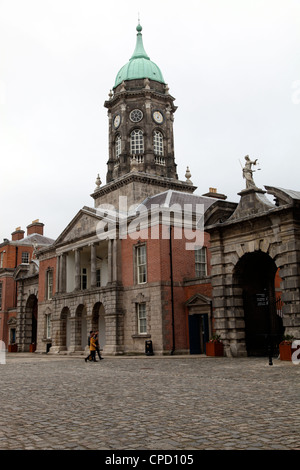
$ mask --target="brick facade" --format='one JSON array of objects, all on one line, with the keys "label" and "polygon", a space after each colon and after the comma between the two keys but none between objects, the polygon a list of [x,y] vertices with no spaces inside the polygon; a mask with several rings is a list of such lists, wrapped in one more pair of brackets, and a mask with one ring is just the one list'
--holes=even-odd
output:
[{"label": "brick facade", "polygon": [[[5,343],[9,350],[14,348],[14,344],[17,344],[19,351],[25,350],[29,350],[32,339],[32,317],[28,321],[29,311],[25,312],[27,299],[32,295],[37,299],[38,287],[38,266],[34,261],[36,255],[36,251],[41,247],[51,244],[53,240],[43,236],[43,224],[36,220],[27,226],[27,236],[24,237],[25,231],[18,227],[12,234],[11,240],[6,239],[0,245],[0,259],[1,263],[0,270],[1,295],[0,318],[0,339]],[[32,275],[34,270],[37,276]]]}]

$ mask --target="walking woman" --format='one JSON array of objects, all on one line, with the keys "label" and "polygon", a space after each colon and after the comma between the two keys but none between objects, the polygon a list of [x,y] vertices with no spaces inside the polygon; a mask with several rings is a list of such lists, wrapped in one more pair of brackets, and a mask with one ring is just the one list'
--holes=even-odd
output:
[{"label": "walking woman", "polygon": [[95,334],[91,334],[90,339],[90,343],[89,348],[90,346],[90,352],[89,356],[85,358],[85,362],[87,362],[87,360],[90,360],[94,362],[98,362],[96,360],[96,343]]}]

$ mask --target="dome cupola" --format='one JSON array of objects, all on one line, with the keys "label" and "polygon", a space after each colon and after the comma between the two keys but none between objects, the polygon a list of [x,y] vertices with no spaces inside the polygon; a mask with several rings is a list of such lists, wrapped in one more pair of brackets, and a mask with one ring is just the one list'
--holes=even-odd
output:
[{"label": "dome cupola", "polygon": [[163,76],[161,71],[155,63],[151,61],[144,48],[143,44],[142,33],[142,27],[139,23],[136,28],[137,32],[136,46],[134,51],[128,63],[125,64],[119,71],[116,77],[114,87],[115,88],[119,85],[124,81],[130,80],[143,79],[147,78],[161,83],[165,84]]}]

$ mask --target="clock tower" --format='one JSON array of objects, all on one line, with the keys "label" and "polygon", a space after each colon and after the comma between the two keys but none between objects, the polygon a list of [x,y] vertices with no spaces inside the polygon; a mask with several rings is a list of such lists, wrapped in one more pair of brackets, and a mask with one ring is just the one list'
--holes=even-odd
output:
[{"label": "clock tower", "polygon": [[174,99],[170,94],[159,67],[151,61],[144,49],[142,35],[142,26],[138,24],[137,31],[136,47],[128,63],[123,66],[117,74],[113,90],[110,94],[110,99],[103,104],[108,109],[109,127],[109,156],[106,182],[108,183],[134,170],[148,174],[177,179],[176,166],[174,159],[173,123],[175,110]]},{"label": "clock tower", "polygon": [[174,155],[174,141],[173,130],[174,114],[177,108],[174,104],[175,98],[171,96],[160,69],[149,57],[144,48],[142,36],[142,26],[138,23],[135,49],[130,59],[117,73],[113,88],[109,94],[109,98],[104,104],[108,111],[109,139],[109,154],[107,165],[106,185],[100,188],[100,183],[92,195],[95,200],[96,207],[103,203],[115,203],[120,195],[126,195],[132,203],[139,201],[148,196],[170,189],[192,193],[196,189],[190,181],[179,181],[177,173]]}]

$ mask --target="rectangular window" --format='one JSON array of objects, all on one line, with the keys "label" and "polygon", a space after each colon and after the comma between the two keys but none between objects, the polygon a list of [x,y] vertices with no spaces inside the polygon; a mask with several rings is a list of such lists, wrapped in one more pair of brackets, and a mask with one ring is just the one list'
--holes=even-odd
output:
[{"label": "rectangular window", "polygon": [[48,314],[46,316],[46,338],[49,339],[51,338],[51,316],[52,315]]},{"label": "rectangular window", "polygon": [[196,276],[199,277],[203,277],[207,275],[207,262],[206,251],[206,247],[202,247],[202,248],[195,249],[195,268]]},{"label": "rectangular window", "polygon": [[53,272],[54,271],[50,270],[48,271],[47,272],[47,290],[46,299],[48,300],[52,299],[53,291]]},{"label": "rectangular window", "polygon": [[81,271],[81,289],[83,290],[87,289],[87,268],[82,268]]},{"label": "rectangular window", "polygon": [[22,263],[28,264],[29,262],[29,252],[22,252]]},{"label": "rectangular window", "polygon": [[142,304],[137,304],[137,308],[138,324],[138,334],[143,334],[147,333],[147,328],[146,309],[146,304],[144,303],[140,303]]},{"label": "rectangular window", "polygon": [[158,156],[163,156],[164,152],[163,151],[163,137],[162,133],[158,131],[154,131],[154,154]]},{"label": "rectangular window", "polygon": [[0,311],[2,308],[2,282],[0,282]]},{"label": "rectangular window", "polygon": [[137,277],[137,282],[138,284],[142,284],[147,282],[147,268],[146,249],[146,245],[142,245],[137,247],[136,248],[136,257]]},{"label": "rectangular window", "polygon": [[121,137],[119,136],[117,136],[115,143],[115,147],[116,159],[118,159],[120,154],[121,154]]},{"label": "rectangular window", "polygon": [[97,287],[101,287],[101,271],[102,270],[98,269],[96,271],[96,285]]},{"label": "rectangular window", "polygon": [[3,264],[4,252],[1,252],[0,255],[0,268],[3,268]]}]

